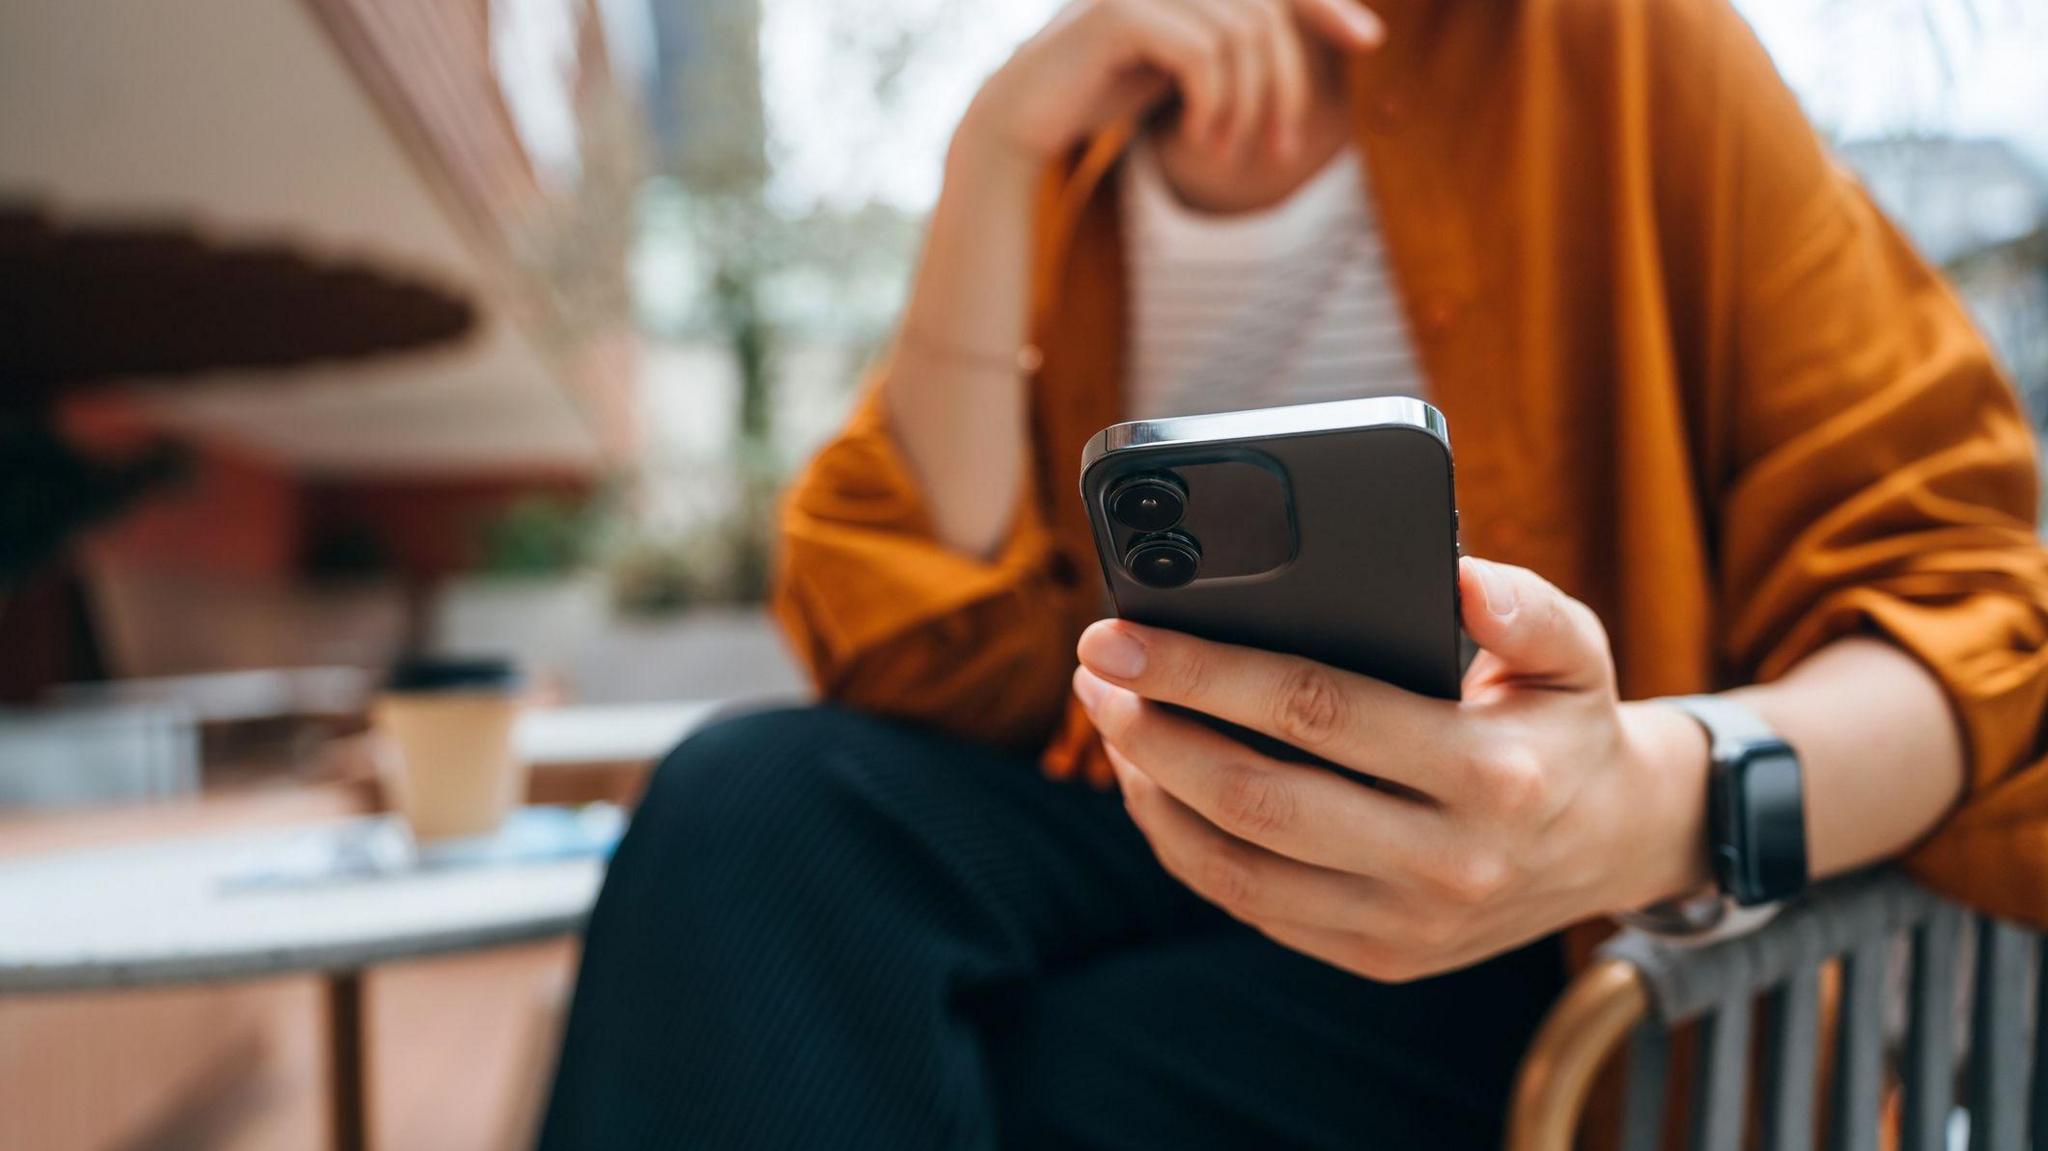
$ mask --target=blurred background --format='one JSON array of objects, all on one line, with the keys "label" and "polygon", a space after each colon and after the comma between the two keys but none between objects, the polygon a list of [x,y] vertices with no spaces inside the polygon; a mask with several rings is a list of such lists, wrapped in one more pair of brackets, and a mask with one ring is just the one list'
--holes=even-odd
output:
[{"label": "blurred background", "polygon": [[[629,803],[651,757],[719,701],[797,696],[802,683],[762,612],[776,487],[842,416],[903,295],[950,128],[984,75],[1058,6],[1049,0],[158,0],[0,1],[0,867],[64,851],[72,860],[161,837],[221,835],[356,816],[380,806],[365,717],[380,671],[403,651],[513,656],[533,675],[539,709],[521,729],[536,801]],[[2048,8],[2028,0],[1742,0],[1740,5],[1837,151],[1962,291],[2042,426],[2048,423]],[[0,995],[0,1148],[304,1147],[328,1139],[336,1050],[318,978],[288,971],[271,978]],[[369,1141],[382,1148],[517,1147],[544,1077],[574,944],[558,938],[379,966],[368,1010]]]}]

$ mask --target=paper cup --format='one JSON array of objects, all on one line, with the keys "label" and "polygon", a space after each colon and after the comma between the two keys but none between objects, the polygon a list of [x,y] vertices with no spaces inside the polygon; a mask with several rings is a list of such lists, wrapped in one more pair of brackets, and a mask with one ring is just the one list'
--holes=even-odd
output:
[{"label": "paper cup", "polygon": [[387,744],[381,773],[389,802],[408,824],[416,841],[424,843],[483,835],[495,831],[526,795],[526,766],[512,745],[513,731],[522,706],[523,681],[511,662],[486,659],[411,659],[397,666],[373,708],[373,723]]}]

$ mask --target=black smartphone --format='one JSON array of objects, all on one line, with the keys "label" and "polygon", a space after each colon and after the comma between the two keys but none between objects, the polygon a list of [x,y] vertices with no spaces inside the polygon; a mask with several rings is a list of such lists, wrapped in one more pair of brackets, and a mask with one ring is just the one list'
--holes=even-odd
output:
[{"label": "black smartphone", "polygon": [[1121,423],[1098,432],[1084,449],[1080,486],[1116,615],[1224,642],[1301,655],[1438,698],[1458,698],[1462,670],[1457,565],[1459,550],[1452,458],[1446,420],[1432,405],[1406,397],[1381,397]]}]

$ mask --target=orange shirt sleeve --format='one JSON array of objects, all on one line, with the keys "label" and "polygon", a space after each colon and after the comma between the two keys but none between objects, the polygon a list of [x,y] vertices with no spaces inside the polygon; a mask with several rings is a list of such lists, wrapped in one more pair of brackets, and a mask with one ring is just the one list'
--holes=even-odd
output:
[{"label": "orange shirt sleeve", "polygon": [[1953,292],[1825,153],[1747,30],[1737,24],[1728,39],[1727,115],[1733,117],[1736,235],[1733,381],[1717,405],[1727,433],[1717,512],[1725,660],[1761,679],[1772,678],[1834,638],[1860,632],[1882,635],[1924,663],[1948,694],[1968,756],[1969,792],[1960,810],[1907,861],[1924,880],[1988,910],[2048,924],[2048,762],[2043,762],[2043,717],[2048,711],[2048,561],[2035,531],[2039,488],[2032,431],[2012,392]]},{"label": "orange shirt sleeve", "polygon": [[881,391],[886,365],[873,376],[850,421],[801,473],[787,497],[781,520],[781,555],[773,605],[799,657],[824,698],[875,713],[909,719],[988,742],[1033,747],[1051,731],[1067,694],[1072,663],[1063,588],[1049,576],[1055,548],[1033,498],[1027,494],[999,554],[985,561],[957,552],[935,539],[919,482],[888,429]]}]

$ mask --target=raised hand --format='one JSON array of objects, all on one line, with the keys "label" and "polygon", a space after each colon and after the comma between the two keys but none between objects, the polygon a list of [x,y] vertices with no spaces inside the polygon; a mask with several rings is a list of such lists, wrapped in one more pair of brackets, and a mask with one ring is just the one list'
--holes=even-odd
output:
[{"label": "raised hand", "polygon": [[1311,80],[1304,36],[1316,36],[1343,52],[1366,51],[1382,42],[1385,27],[1371,10],[1353,0],[1074,0],[986,83],[965,123],[979,139],[1037,161],[1049,157],[1106,124],[1177,95],[1183,107],[1181,131],[1220,150],[1239,152],[1264,135],[1276,156],[1288,156],[1300,143],[1302,123],[1310,110]]}]

